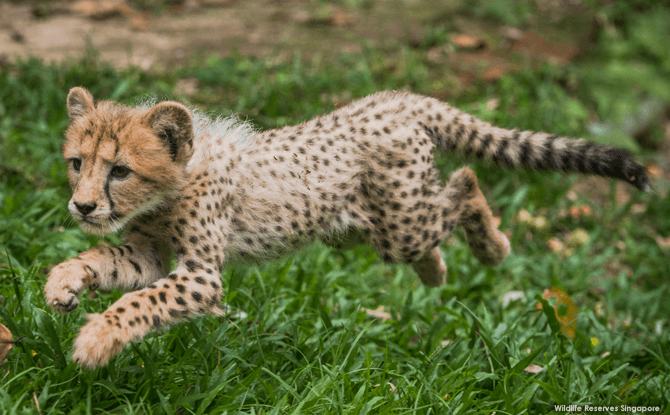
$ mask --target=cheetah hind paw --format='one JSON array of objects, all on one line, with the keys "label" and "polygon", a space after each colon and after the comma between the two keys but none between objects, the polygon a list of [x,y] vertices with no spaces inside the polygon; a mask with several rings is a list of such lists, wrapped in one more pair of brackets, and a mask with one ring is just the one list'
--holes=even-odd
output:
[{"label": "cheetah hind paw", "polygon": [[411,265],[423,283],[429,287],[437,287],[446,283],[447,267],[442,255],[439,247],[434,247],[431,251],[426,254],[420,259]]}]

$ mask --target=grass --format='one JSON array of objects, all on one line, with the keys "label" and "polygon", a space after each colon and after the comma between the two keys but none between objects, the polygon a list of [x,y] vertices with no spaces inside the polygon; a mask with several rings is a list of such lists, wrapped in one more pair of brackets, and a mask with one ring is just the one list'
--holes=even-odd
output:
[{"label": "grass", "polygon": [[[383,266],[366,245],[344,252],[317,244],[289,258],[265,265],[227,268],[222,277],[232,314],[223,318],[202,318],[150,336],[126,349],[105,368],[84,372],[69,360],[72,342],[87,312],[100,312],[122,294],[115,292],[84,300],[81,307],[64,317],[46,308],[42,292],[48,268],[95,244],[119,242],[118,235],[100,239],[85,235],[68,218],[66,203],[70,193],[59,149],[67,119],[64,104],[69,87],[84,84],[94,95],[132,103],[147,96],[181,98],[210,111],[234,111],[265,129],[297,122],[332,110],[336,104],[380,90],[405,88],[420,93],[437,93],[444,68],[424,60],[421,50],[406,48],[392,62],[372,49],[361,55],[343,56],[340,65],[325,65],[296,58],[287,63],[270,63],[241,56],[213,58],[164,74],[147,74],[135,69],[116,71],[91,58],[54,66],[30,59],[0,69],[0,305],[0,320],[19,340],[0,366],[0,412],[5,413],[251,413],[255,414],[342,413],[550,413],[556,405],[657,406],[667,414],[670,409],[669,260],[655,238],[670,235],[670,205],[663,180],[656,194],[634,194],[630,202],[619,202],[611,185],[602,203],[581,194],[576,201],[565,196],[579,179],[556,174],[505,172],[487,166],[475,166],[486,195],[511,236],[513,251],[507,260],[495,269],[482,266],[473,258],[459,234],[443,244],[449,270],[448,284],[438,289],[424,289],[407,266]],[[665,38],[667,6],[616,2],[598,9],[605,22],[595,45],[579,61],[564,68],[548,66],[508,75],[494,84],[482,84],[448,98],[454,105],[500,125],[580,136],[592,118],[617,123],[646,96],[670,103],[669,50],[654,43]],[[561,314],[539,296],[552,285],[566,291],[579,309],[573,340],[561,332]],[[554,253],[546,244],[552,238],[568,243],[577,230],[584,230],[589,240],[573,243],[565,254]],[[196,78],[200,86],[196,94],[182,98],[172,93],[178,79]],[[563,213],[578,205],[588,205],[592,213],[578,218]],[[640,160],[665,162],[657,152],[641,149]],[[439,159],[446,177],[461,161]],[[521,299],[506,304],[500,299],[510,291],[522,292]],[[390,319],[373,319],[367,311],[381,307]],[[491,96],[500,99],[497,110],[486,109]],[[518,220],[519,210],[528,210],[532,220]],[[543,369],[538,374],[525,371],[532,363]]]}]

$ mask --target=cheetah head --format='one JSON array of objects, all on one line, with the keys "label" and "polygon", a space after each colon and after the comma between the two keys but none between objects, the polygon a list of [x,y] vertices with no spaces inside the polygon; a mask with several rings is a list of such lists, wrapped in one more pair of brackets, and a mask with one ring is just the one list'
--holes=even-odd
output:
[{"label": "cheetah head", "polygon": [[164,205],[166,200],[180,191],[187,179],[186,166],[193,153],[193,122],[189,109],[176,102],[162,102],[150,108],[132,108],[106,101],[95,102],[92,95],[83,88],[77,87],[70,90],[67,99],[67,107],[70,123],[65,135],[63,154],[69,165],[68,175],[73,194],[68,206],[70,212],[85,232],[100,235],[120,230],[133,218]]}]

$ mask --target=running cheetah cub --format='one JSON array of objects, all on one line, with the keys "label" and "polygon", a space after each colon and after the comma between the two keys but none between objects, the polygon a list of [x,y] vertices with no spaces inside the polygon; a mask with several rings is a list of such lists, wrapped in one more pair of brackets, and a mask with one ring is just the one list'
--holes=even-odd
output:
[{"label": "running cheetah cub", "polygon": [[[231,119],[211,119],[174,101],[131,108],[108,101],[95,101],[87,89],[73,88],[66,99],[70,120],[62,152],[69,165],[69,179],[74,193],[67,208],[85,232],[100,235],[125,229],[125,245],[113,248],[95,247],[53,268],[44,289],[49,306],[64,313],[76,309],[82,289],[115,288],[130,290],[102,314],[92,314],[75,341],[73,359],[86,368],[104,365],[129,342],[142,338],[149,330],[200,315],[222,313],[221,270],[226,262],[277,257],[317,239],[363,235],[384,261],[411,263],[424,285],[437,286],[445,282],[446,268],[438,246],[458,225],[463,226],[472,252],[485,265],[498,265],[511,250],[507,238],[497,228],[473,171],[465,167],[452,174],[446,186],[440,186],[434,160],[434,149],[488,159],[500,165],[582,172],[618,178],[644,190],[650,185],[644,169],[624,150],[554,135],[496,128],[433,98],[389,91],[364,98],[334,112],[299,125],[258,133]],[[177,265],[171,273],[168,267],[174,255]]]}]

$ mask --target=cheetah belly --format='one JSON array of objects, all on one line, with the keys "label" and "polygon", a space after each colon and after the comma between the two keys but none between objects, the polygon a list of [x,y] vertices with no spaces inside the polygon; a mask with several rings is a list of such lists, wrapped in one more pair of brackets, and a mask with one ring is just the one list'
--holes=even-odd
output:
[{"label": "cheetah belly", "polygon": [[[227,261],[236,262],[257,261],[281,258],[306,246],[318,240],[322,240],[328,243],[339,240],[346,237],[347,233],[348,216],[345,211],[329,214],[327,221],[324,221],[325,226],[318,225],[307,228],[301,228],[297,230],[283,228],[271,220],[261,222],[266,225],[258,228],[241,230],[232,230],[229,236],[225,254]],[[277,230],[278,226],[282,230]]]}]

